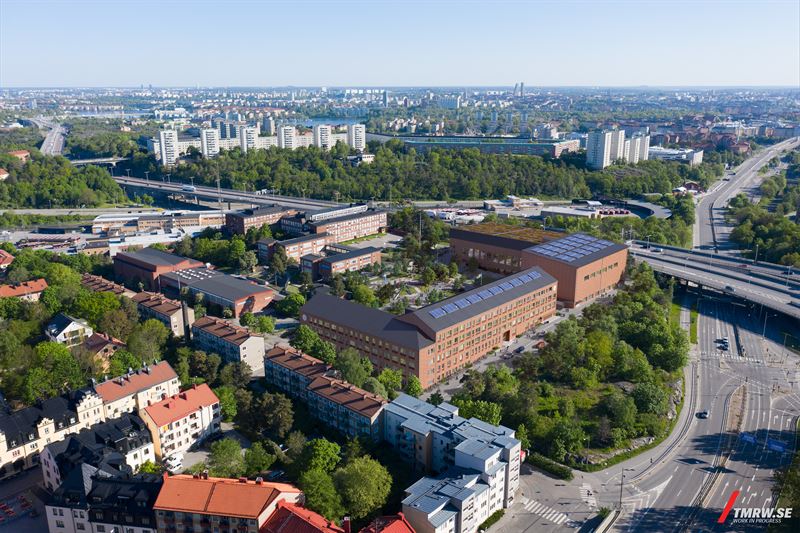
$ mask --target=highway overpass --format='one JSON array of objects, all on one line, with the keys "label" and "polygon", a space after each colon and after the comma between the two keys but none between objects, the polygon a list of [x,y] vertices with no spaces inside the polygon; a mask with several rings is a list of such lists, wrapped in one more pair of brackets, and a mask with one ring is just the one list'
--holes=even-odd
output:
[{"label": "highway overpass", "polygon": [[213,201],[218,200],[222,202],[249,203],[257,205],[270,205],[277,204],[301,210],[318,210],[343,205],[332,201],[319,200],[277,195],[263,195],[242,191],[197,185],[191,190],[187,190],[187,183],[173,183],[123,176],[114,176],[113,179],[120,185],[166,195],[170,194],[181,195],[188,197],[195,197]]},{"label": "highway overpass", "polygon": [[636,262],[648,262],[654,270],[697,285],[724,293],[730,296],[752,302],[800,320],[800,273],[789,268],[767,263],[748,263],[718,254],[703,253],[672,247],[651,244],[648,249],[646,244],[635,242],[629,251]]}]

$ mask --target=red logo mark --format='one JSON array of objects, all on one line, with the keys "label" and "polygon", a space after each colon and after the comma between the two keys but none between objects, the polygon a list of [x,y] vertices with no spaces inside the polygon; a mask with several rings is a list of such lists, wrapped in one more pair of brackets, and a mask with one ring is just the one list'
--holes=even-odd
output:
[{"label": "red logo mark", "polygon": [[724,523],[736,500],[741,491],[737,490],[734,490],[731,495],[725,507],[718,520],[719,525],[720,524]]}]

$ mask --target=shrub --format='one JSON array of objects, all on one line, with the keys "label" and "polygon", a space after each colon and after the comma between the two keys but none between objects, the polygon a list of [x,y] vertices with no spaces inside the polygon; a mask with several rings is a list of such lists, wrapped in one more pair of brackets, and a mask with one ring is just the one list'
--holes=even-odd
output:
[{"label": "shrub", "polygon": [[536,452],[532,452],[527,457],[526,461],[534,466],[551,474],[560,479],[567,480],[573,480],[573,470],[566,466],[556,462]]}]

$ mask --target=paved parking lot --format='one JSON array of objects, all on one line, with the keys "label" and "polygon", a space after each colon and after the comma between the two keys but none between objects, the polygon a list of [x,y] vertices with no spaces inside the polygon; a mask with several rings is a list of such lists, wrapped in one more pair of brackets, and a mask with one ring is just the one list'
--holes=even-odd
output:
[{"label": "paved parking lot", "polygon": [[15,499],[22,495],[32,504],[33,513],[16,520],[0,524],[0,532],[46,533],[48,532],[44,505],[48,495],[43,488],[42,472],[39,466],[23,473],[18,477],[0,483],[0,501],[7,501]]}]

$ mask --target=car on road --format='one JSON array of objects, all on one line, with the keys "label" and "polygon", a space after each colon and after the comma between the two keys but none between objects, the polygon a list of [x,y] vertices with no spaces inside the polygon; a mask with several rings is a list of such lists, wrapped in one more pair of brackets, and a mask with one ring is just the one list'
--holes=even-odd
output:
[{"label": "car on road", "polygon": [[517,354],[521,353],[525,351],[525,347],[524,346],[520,346],[514,350],[514,353]]},{"label": "car on road", "polygon": [[701,419],[707,419],[709,415],[709,412],[706,410],[704,410],[697,413],[697,417]]},{"label": "car on road", "polygon": [[735,287],[734,287],[730,285],[726,285],[724,289],[727,292],[731,293],[735,293],[736,291]]},{"label": "car on road", "polygon": [[653,253],[663,253],[663,248],[657,247],[652,249]]}]

